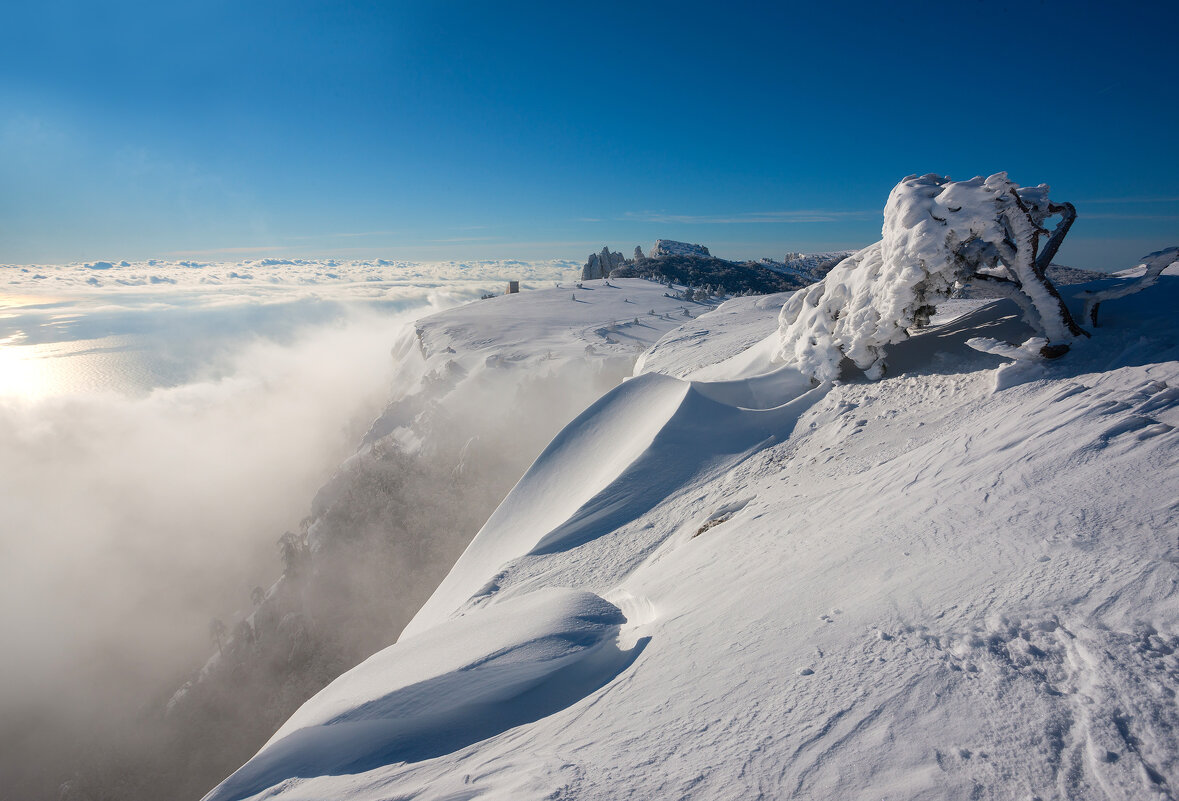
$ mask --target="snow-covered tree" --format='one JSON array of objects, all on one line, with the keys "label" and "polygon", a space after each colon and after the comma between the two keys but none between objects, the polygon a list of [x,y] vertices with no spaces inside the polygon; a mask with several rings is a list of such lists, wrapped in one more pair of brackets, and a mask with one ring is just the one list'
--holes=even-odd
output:
[{"label": "snow-covered tree", "polygon": [[287,531],[278,540],[279,549],[285,575],[295,576],[299,573],[309,553],[305,533],[299,534]]},{"label": "snow-covered tree", "polygon": [[255,634],[253,626],[247,620],[243,619],[238,622],[234,627],[233,642],[234,648],[239,650],[244,648],[247,645],[255,642]]},{"label": "snow-covered tree", "polygon": [[[988,177],[956,182],[937,175],[909,176],[892,189],[884,214],[882,240],[843,260],[821,281],[794,294],[781,311],[779,357],[820,381],[838,378],[841,360],[847,356],[873,380],[882,377],[885,367],[885,346],[907,339],[909,330],[927,325],[939,298],[948,297],[954,286],[978,280],[990,282],[1019,304],[1026,322],[1046,341],[1039,353],[1049,358],[1064,354],[1073,338],[1088,335],[1074,320],[1045,272],[1076,216],[1073,205],[1050,202],[1047,185],[1020,188],[1002,172]],[[1061,217],[1053,232],[1043,226],[1054,215]],[[1041,236],[1049,237],[1041,249]]]}]

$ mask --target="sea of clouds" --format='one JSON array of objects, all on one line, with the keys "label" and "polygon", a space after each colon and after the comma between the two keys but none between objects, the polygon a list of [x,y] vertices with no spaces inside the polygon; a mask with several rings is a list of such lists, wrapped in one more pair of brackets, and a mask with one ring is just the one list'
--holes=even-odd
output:
[{"label": "sea of clouds", "polygon": [[0,634],[7,656],[0,664],[0,720],[39,722],[48,741],[60,735],[46,720],[86,733],[110,708],[145,703],[144,689],[164,690],[210,653],[209,620],[248,610],[251,587],[268,585],[279,573],[276,540],[309,512],[312,495],[356,445],[390,393],[394,365],[389,349],[413,319],[505,288],[508,279],[539,287],[573,279],[576,265],[566,262],[314,262],[266,259],[226,264],[151,261],[0,267]]}]

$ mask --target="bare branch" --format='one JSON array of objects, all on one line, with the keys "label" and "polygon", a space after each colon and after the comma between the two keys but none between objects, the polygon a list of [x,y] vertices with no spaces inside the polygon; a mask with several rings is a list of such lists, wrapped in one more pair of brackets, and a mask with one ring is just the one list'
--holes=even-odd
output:
[{"label": "bare branch", "polygon": [[1061,204],[1050,204],[1049,209],[1050,214],[1060,214],[1062,218],[1055,228],[1044,249],[1036,259],[1035,266],[1038,274],[1043,276],[1076,218],[1076,210],[1072,203],[1066,202]]}]

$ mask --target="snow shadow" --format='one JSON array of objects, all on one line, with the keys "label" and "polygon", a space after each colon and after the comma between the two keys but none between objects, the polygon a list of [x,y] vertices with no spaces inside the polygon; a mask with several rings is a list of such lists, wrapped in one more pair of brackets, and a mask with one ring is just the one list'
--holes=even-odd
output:
[{"label": "snow shadow", "polygon": [[743,408],[727,400],[766,406],[769,394],[756,391],[757,383],[748,381],[720,382],[693,382],[676,411],[660,429],[645,451],[565,522],[543,536],[529,554],[540,555],[573,549],[635,520],[684,487],[696,475],[755,448],[773,437],[787,437],[800,416],[830,390],[826,384],[811,388],[805,378],[794,382],[788,374],[765,378],[765,383],[796,396],[774,408]]},{"label": "snow shadow", "polygon": [[[1020,307],[1011,300],[1003,299],[982,306],[946,324],[921,330],[905,341],[887,346],[886,375],[892,376],[909,373],[945,372],[950,365],[956,370],[988,370],[1005,361],[1000,357],[975,351],[965,344],[967,340],[976,337],[986,337],[1017,344],[1034,335],[1033,330],[1022,320]],[[864,375],[850,360],[844,359],[842,374],[845,379],[859,379]]]},{"label": "snow shadow", "polygon": [[[626,619],[617,607],[590,593],[567,590],[546,590],[446,623],[436,635],[389,647],[344,676],[310,702],[283,727],[295,729],[283,737],[283,730],[255,757],[208,795],[204,801],[237,801],[289,779],[358,774],[391,764],[419,762],[448,754],[568,708],[609,683],[633,664],[651,639],[646,636],[627,649],[619,648],[618,633]],[[368,699],[365,689],[423,673],[434,675]]]},{"label": "snow shadow", "polygon": [[[1179,307],[1179,277],[1163,275],[1155,286],[1141,293],[1102,304],[1099,327],[1082,322],[1092,336],[1073,341],[1071,351],[1062,358],[1041,363],[1051,368],[1053,377],[1066,377],[1090,372],[1151,364],[1171,358],[1179,351],[1179,343],[1172,343],[1170,351],[1160,350],[1159,343],[1146,343],[1140,335],[1143,328],[1161,330],[1171,325],[1166,317]],[[1012,300],[1003,299],[982,306],[946,324],[925,329],[906,340],[888,347],[887,374],[943,372],[950,368],[960,371],[989,370],[1009,361],[1000,356],[975,351],[964,344],[972,337],[987,337],[1017,345],[1036,334],[1022,319],[1020,307]],[[1104,280],[1062,287],[1062,292],[1076,319],[1080,320],[1083,303],[1075,298],[1081,291],[1108,288],[1114,280]],[[860,380],[863,374],[846,358],[842,365],[844,379]],[[1121,332],[1131,332],[1131,338],[1123,339]]]}]

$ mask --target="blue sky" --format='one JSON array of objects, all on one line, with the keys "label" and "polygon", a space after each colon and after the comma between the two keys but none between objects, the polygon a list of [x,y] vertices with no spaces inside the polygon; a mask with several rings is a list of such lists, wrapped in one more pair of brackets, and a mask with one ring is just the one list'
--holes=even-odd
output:
[{"label": "blue sky", "polygon": [[1175,4],[1085,4],[993,1],[946,4],[804,3],[235,2],[107,3],[46,0],[8,8],[0,43],[0,263],[184,257],[223,261],[253,255],[350,258],[579,258],[606,243],[626,251],[662,237],[704,242],[720,255],[746,257],[865,245],[878,238],[881,209],[892,185],[909,173],[937,172],[959,178],[1005,170],[1020,184],[1050,183],[1055,198],[1076,202],[1081,216],[1059,260],[1080,266],[1124,267],[1146,252],[1179,242],[1179,160],[1175,153],[1179,92],[1172,40],[1179,16]]}]

